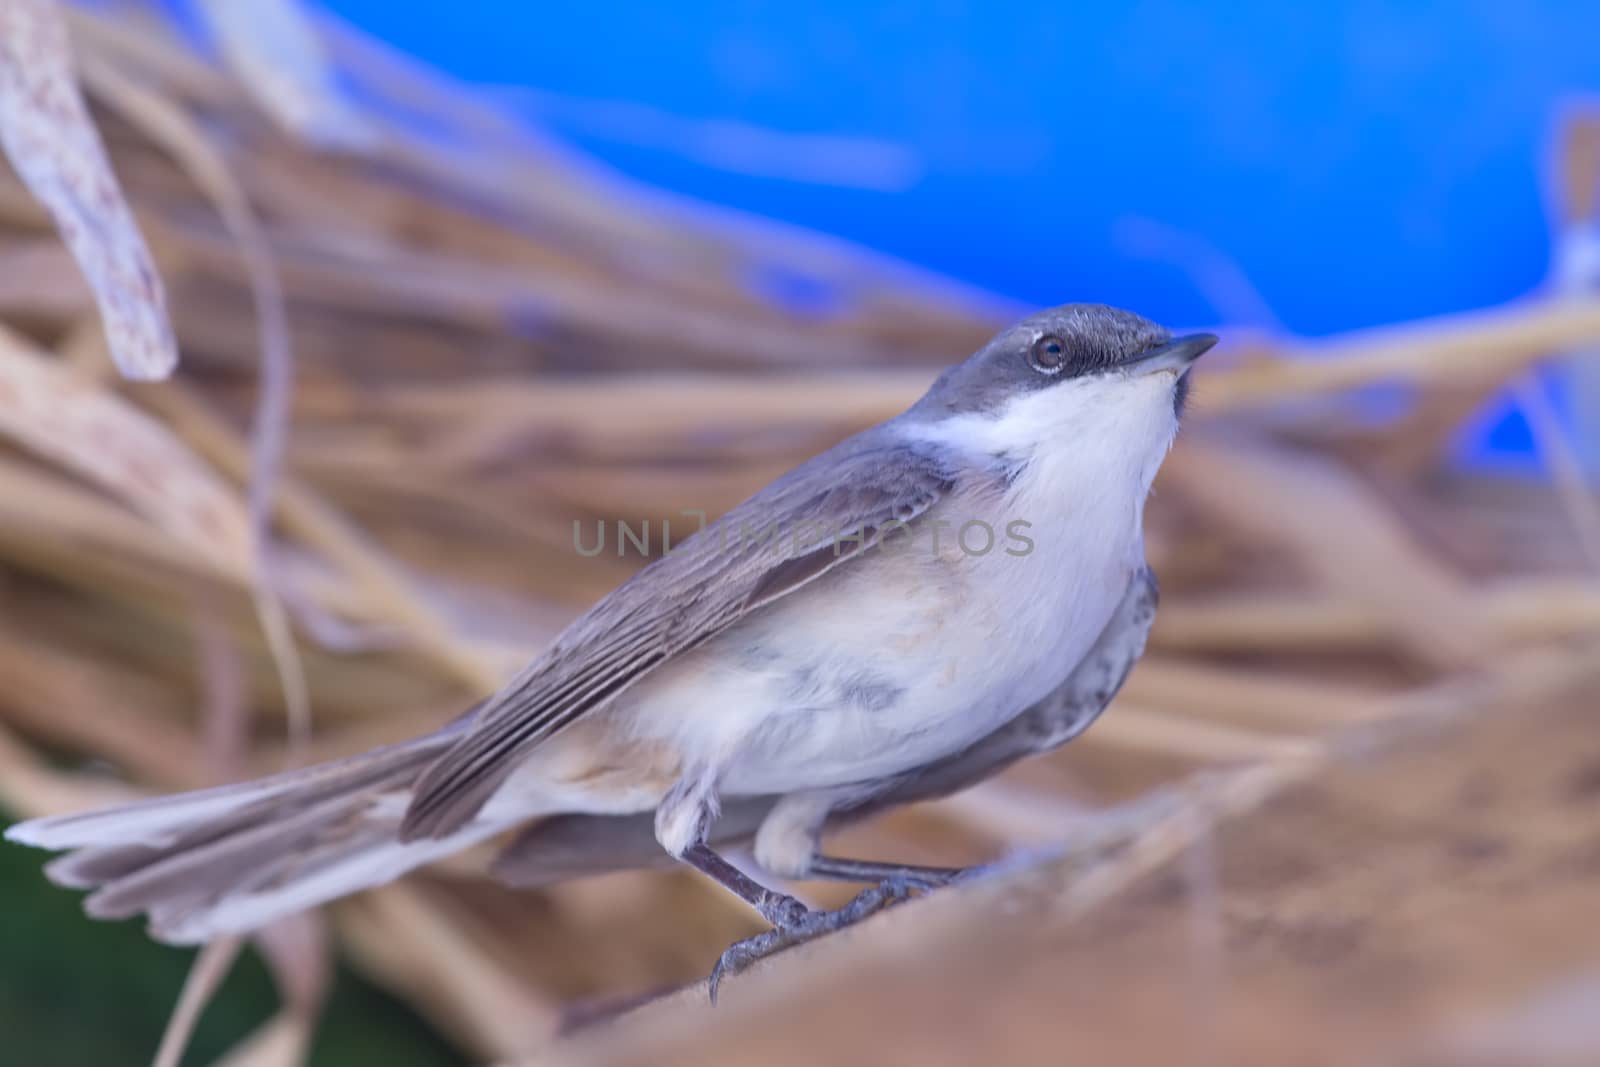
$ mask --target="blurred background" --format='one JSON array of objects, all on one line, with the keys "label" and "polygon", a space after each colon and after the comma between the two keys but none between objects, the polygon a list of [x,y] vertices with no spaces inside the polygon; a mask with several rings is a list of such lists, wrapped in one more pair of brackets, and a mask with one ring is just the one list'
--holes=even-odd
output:
[{"label": "blurred background", "polygon": [[[1592,489],[1600,451],[1600,16],[1586,3],[1107,5],[1011,4],[409,5],[358,0],[15,3],[1,10],[0,121],[13,168],[0,187],[0,810],[20,818],[264,772],[428,730],[488,691],[642,559],[574,553],[573,525],[721,511],[796,461],[898,410],[1006,321],[1040,305],[1095,300],[1222,335],[1148,518],[1165,600],[1149,657],[1088,739],[966,794],[850,831],[851,851],[945,864],[1058,845],[1104,812],[1164,797],[1130,831],[1145,846],[1105,861],[1090,896],[1052,859],[1056,906],[1001,922],[957,900],[924,929],[898,914],[878,946],[810,956],[778,976],[791,1010],[738,1001],[690,1038],[647,1012],[599,1038],[553,1036],[702,975],[750,918],[688,875],[631,872],[530,891],[501,888],[475,853],[263,936],[204,1002],[186,1063],[359,1065],[488,1062],[887,1062],[868,1021],[896,1019],[928,1043],[919,1062],[1050,1062],[1069,1029],[1083,1054],[1152,1064],[1201,1046],[1233,1063],[1279,1062],[1312,1043],[1332,1062],[1596,1063],[1600,943],[1589,929],[1600,860],[1600,746],[1591,715],[1600,647],[1600,519]],[[0,845],[0,1064],[146,1064],[162,1038],[195,954],[150,944],[136,923],[96,924],[40,875],[40,854]],[[81,87],[132,216],[92,196],[95,159],[39,84]],[[951,1030],[949,1001],[986,1004],[1007,1037]],[[146,254],[165,286],[172,342],[134,268]],[[135,359],[167,347],[180,358],[168,382]],[[1170,996],[1184,1026],[1141,1025]],[[62,244],[62,212],[88,239]]]}]

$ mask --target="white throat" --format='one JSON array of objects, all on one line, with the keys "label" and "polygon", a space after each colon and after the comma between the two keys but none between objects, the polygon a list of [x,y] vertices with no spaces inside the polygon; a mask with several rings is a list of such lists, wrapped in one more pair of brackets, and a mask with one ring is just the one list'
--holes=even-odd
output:
[{"label": "white throat", "polygon": [[1016,471],[1014,489],[1031,494],[1058,491],[1081,502],[1126,500],[1140,507],[1178,430],[1171,373],[1157,373],[1129,377],[1114,373],[1075,379],[1017,396],[994,412],[962,414],[908,428],[915,436],[938,443],[973,461],[1002,464]]}]

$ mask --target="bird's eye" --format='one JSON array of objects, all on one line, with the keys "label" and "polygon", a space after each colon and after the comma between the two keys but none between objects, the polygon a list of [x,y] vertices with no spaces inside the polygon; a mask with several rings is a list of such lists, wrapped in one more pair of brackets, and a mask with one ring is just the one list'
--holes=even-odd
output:
[{"label": "bird's eye", "polygon": [[1066,349],[1061,339],[1051,335],[1046,335],[1035,342],[1030,351],[1029,360],[1034,369],[1044,374],[1053,375],[1060,372],[1066,362]]}]

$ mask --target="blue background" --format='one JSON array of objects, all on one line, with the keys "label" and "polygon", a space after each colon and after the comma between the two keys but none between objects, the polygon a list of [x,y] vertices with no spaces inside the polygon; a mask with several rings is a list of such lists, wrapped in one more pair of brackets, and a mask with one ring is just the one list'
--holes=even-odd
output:
[{"label": "blue background", "polygon": [[[1132,4],[901,2],[550,4],[465,0],[442,6],[364,0],[330,0],[324,7],[462,80],[494,88],[541,126],[622,171],[654,184],[847,237],[1035,305],[1084,300],[1126,305],[1174,326],[1240,321],[1313,335],[1503,302],[1541,283],[1549,262],[1547,148],[1564,102],[1600,91],[1600,4],[1592,0],[1458,0],[1447,3],[1150,0]],[[720,120],[789,135],[859,138],[888,166],[797,181],[814,155],[804,141],[751,163],[705,149]],[[1517,418],[1499,421],[1490,450],[1526,450],[1526,431]]]},{"label": "blue background", "polygon": [[[1029,302],[1099,300],[1132,306],[1163,320],[1189,324],[1219,317],[1183,270],[1130,252],[1127,219],[1145,217],[1204,241],[1240,265],[1284,325],[1310,335],[1497,302],[1523,292],[1543,278],[1549,248],[1540,164],[1558,105],[1575,93],[1600,91],[1600,5],[1593,0],[1287,3],[1280,0],[1098,4],[869,3],[817,0],[808,3],[548,4],[463,0],[444,6],[337,0],[325,6],[391,43],[470,82],[533,86],[568,100],[530,104],[528,113],[619,169],[654,183],[846,236]],[[843,188],[728,172],[595,128],[571,102],[640,102],[674,117],[742,120],[777,131],[876,138],[902,147],[915,168],[910,182],[895,190]]]}]

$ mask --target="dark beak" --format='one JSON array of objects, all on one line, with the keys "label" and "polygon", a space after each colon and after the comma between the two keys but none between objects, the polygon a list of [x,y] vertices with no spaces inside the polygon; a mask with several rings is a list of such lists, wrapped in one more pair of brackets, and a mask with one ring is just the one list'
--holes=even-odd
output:
[{"label": "dark beak", "polygon": [[1211,334],[1194,334],[1174,339],[1169,343],[1140,353],[1125,364],[1141,373],[1151,373],[1159,371],[1174,371],[1180,374],[1188,370],[1193,363],[1217,343],[1218,338]]}]

